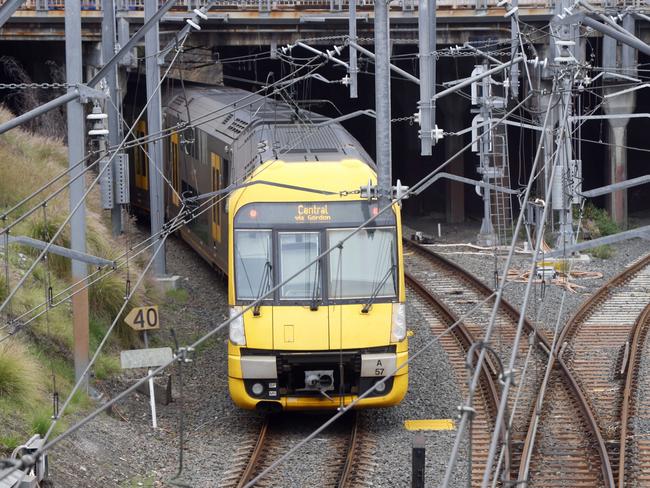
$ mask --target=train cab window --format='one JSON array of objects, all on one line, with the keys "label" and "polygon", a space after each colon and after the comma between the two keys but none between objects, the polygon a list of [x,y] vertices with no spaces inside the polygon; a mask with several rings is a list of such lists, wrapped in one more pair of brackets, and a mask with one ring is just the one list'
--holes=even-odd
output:
[{"label": "train cab window", "polygon": [[273,286],[271,230],[235,230],[235,285],[237,298],[245,300],[258,298],[268,292]]},{"label": "train cab window", "polygon": [[[343,248],[334,250],[329,256],[329,298],[334,299],[360,298],[373,297],[396,297],[397,285],[395,229],[385,228],[376,229],[364,229],[355,234],[343,244]],[[327,231],[328,237],[328,246],[334,246],[344,238],[349,235],[352,229],[331,229]]]},{"label": "train cab window", "polygon": [[[314,260],[319,255],[319,232],[280,232],[279,239],[280,280],[284,281]],[[318,262],[314,264],[302,272],[282,287],[281,287],[280,299],[319,299],[321,295],[320,284],[320,271]]]}]

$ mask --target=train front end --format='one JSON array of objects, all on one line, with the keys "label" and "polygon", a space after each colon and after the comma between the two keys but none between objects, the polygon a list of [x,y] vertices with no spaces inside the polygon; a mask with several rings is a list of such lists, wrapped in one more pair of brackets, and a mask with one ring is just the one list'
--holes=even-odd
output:
[{"label": "train front end", "polygon": [[[231,317],[242,315],[231,322],[228,349],[229,391],[235,403],[245,409],[281,410],[333,409],[348,405],[382,380],[389,377],[355,405],[360,408],[396,405],[405,396],[408,382],[406,361],[408,354],[400,216],[397,204],[379,215],[378,202],[361,199],[358,193],[341,193],[375,180],[375,173],[367,164],[356,160],[320,163],[289,163],[275,160],[261,165],[249,181],[279,182],[303,189],[281,187],[259,183],[234,192],[229,201],[229,300]],[[366,227],[352,234],[363,223],[376,214],[376,219]],[[240,314],[248,305],[261,299],[260,303]],[[331,248],[331,253],[317,259],[324,251]]]}]

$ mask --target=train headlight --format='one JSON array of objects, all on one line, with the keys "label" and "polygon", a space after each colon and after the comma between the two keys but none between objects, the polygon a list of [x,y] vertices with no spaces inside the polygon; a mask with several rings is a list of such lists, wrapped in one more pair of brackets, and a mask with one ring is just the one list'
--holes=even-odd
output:
[{"label": "train headlight", "polygon": [[[232,320],[229,325],[229,334],[230,340],[233,344],[237,345],[242,346],[246,345],[246,340],[245,336],[243,315],[240,315],[243,308],[239,307],[230,307],[230,317]],[[232,319],[238,315],[239,317]]]},{"label": "train headlight", "polygon": [[397,342],[401,341],[405,338],[406,334],[406,324],[405,303],[393,303],[392,308],[392,317],[391,340],[393,342]]}]

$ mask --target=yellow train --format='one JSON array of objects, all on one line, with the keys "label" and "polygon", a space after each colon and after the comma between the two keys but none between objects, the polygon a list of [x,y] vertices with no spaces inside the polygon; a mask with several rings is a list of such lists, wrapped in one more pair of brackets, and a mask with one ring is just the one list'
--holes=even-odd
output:
[{"label": "yellow train", "polygon": [[[275,288],[274,292],[230,324],[228,348],[229,391],[236,405],[247,409],[276,410],[329,409],[347,405],[407,360],[404,281],[402,255],[400,212],[397,205],[336,248],[340,241],[378,210],[377,202],[362,198],[355,190],[376,180],[374,163],[355,139],[342,126],[312,112],[302,110],[234,88],[194,88],[170,98],[166,105],[163,122],[168,128],[184,121],[199,124],[193,131],[169,137],[165,152],[165,173],[176,192],[166,189],[166,216],[171,219],[179,210],[182,199],[219,190],[244,183],[223,199],[213,197],[209,212],[197,212],[198,217],[179,233],[204,259],[228,275],[228,295],[231,317],[238,316],[243,308]],[[407,366],[358,403],[358,408],[397,405],[407,392],[408,376]],[[132,204],[146,211],[148,186],[144,154],[137,150],[132,167]],[[334,245],[335,249],[285,284],[278,286]]]}]

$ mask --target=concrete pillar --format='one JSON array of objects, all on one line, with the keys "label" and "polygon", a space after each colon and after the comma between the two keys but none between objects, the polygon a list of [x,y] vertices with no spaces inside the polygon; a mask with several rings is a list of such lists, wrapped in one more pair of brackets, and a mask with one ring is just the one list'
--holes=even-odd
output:
[{"label": "concrete pillar", "polygon": [[[627,126],[630,118],[608,119],[609,135],[609,163],[608,171],[610,184],[620,182],[627,179],[627,138]],[[627,228],[627,190],[620,190],[611,194],[608,198],[608,211],[612,219],[623,229]],[[627,114],[634,112],[636,101],[636,92],[632,92],[607,99],[604,105],[606,115]],[[605,94],[620,91],[620,88],[605,88]]]},{"label": "concrete pillar", "polygon": [[[610,184],[627,180],[627,126],[629,122],[629,118],[608,119],[609,135],[609,166],[608,171]],[[628,46],[618,46],[615,40],[605,36],[603,40],[603,66],[607,68],[624,68],[623,73],[629,76],[636,76],[636,54],[635,50]],[[608,198],[608,211],[612,219],[623,229],[627,229],[627,190],[621,190],[611,194]],[[605,99],[604,110],[607,115],[629,114],[634,112],[636,104],[636,92],[631,92]],[[635,29],[635,22],[632,15],[626,15],[623,20],[623,27],[634,35]],[[616,93],[622,89],[618,87],[606,87],[604,91],[606,95]],[[620,83],[619,79],[604,77],[615,83]]]}]

